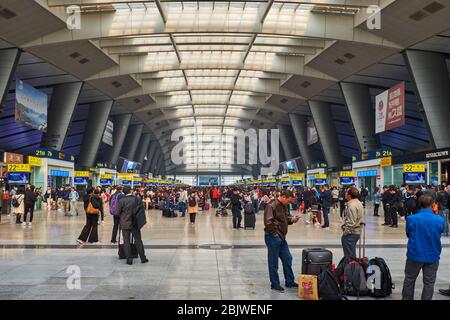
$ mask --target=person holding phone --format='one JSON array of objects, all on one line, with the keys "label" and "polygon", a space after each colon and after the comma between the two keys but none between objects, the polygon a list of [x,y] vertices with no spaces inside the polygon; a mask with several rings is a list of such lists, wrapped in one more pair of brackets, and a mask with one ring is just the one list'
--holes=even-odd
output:
[{"label": "person holding phone", "polygon": [[280,284],[278,272],[278,258],[282,261],[285,278],[285,284],[287,288],[299,288],[295,280],[292,268],[292,258],[286,238],[288,230],[288,226],[298,222],[300,218],[301,212],[293,216],[288,215],[288,211],[287,206],[296,200],[291,190],[283,189],[280,193],[274,200],[266,205],[264,213],[265,237],[265,242],[268,249],[268,266],[271,285],[271,289],[280,292],[284,292],[284,288]]}]

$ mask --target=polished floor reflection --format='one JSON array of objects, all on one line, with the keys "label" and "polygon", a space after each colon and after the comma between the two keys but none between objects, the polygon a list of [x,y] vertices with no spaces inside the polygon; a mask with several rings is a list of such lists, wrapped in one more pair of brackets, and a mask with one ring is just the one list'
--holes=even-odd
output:
[{"label": "polished floor reflection", "polygon": [[[84,215],[76,217],[66,217],[60,212],[38,211],[31,229],[15,224],[11,217],[3,216],[0,231],[0,299],[271,299],[298,299],[296,290],[288,290],[282,294],[270,291],[268,276],[266,252],[264,248],[262,214],[258,216],[255,230],[233,230],[231,224],[231,217],[218,218],[211,211],[199,214],[196,225],[191,227],[188,220],[180,217],[171,219],[161,217],[160,211],[148,211],[148,223],[143,230],[143,237],[150,263],[142,264],[138,260],[130,267],[122,260],[118,260],[116,248],[109,243],[112,225],[111,215],[105,216],[105,224],[99,226],[100,245],[87,245],[79,250],[74,242],[84,224]],[[381,227],[382,219],[373,217],[367,208],[367,256],[383,256],[389,265],[396,288],[390,299],[400,299],[406,250],[405,245],[404,222],[396,229]],[[290,227],[288,238],[294,258],[294,271],[297,275],[301,269],[301,251],[304,247],[315,246],[329,247],[333,252],[335,264],[341,259],[339,217],[335,212],[331,216],[332,225],[329,231],[318,229],[312,226],[300,224]],[[444,247],[435,290],[448,287],[450,280],[450,242],[448,238],[443,238]],[[71,289],[74,282],[71,273],[75,270],[80,270],[80,289]],[[201,247],[205,244],[229,244],[234,247],[214,250]],[[420,298],[421,280],[417,281],[416,298]],[[448,299],[436,293],[434,299]]]}]

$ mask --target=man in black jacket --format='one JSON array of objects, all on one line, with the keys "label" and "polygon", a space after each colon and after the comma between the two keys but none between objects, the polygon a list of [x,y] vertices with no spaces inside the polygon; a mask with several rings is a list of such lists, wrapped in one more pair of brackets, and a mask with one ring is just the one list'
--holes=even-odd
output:
[{"label": "man in black jacket", "polygon": [[329,185],[325,185],[324,187],[324,191],[322,192],[320,196],[320,200],[322,207],[323,214],[324,220],[324,224],[321,228],[329,230],[329,212],[330,208],[332,205],[332,194],[330,188],[329,190]]},{"label": "man in black jacket", "polygon": [[236,229],[242,228],[241,225],[242,216],[241,213],[241,198],[237,189],[234,189],[232,194],[230,198],[232,207],[233,224],[233,228]]},{"label": "man in black jacket", "polygon": [[117,210],[117,214],[120,218],[120,227],[122,231],[124,246],[125,255],[127,260],[127,264],[132,265],[133,261],[131,249],[131,236],[132,234],[135,241],[136,248],[142,263],[148,262],[148,259],[146,258],[140,230],[136,225],[135,212],[140,200],[131,194],[131,189],[128,185],[123,188],[124,198],[123,196],[119,201]]},{"label": "man in black jacket", "polygon": [[[34,210],[35,204],[37,197],[35,192],[35,188],[34,186],[30,186],[25,192],[25,197],[24,202],[25,206],[24,219],[24,225],[27,225],[31,227],[33,219]],[[28,212],[30,212],[30,221],[27,223],[26,221]]]}]

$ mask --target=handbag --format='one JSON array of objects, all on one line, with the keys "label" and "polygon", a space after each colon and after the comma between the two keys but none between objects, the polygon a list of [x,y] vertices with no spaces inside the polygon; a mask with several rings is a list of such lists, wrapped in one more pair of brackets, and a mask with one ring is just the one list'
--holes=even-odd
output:
[{"label": "handbag", "polygon": [[[119,259],[125,259],[127,258],[125,252],[124,244],[122,243],[121,242],[121,229],[119,226],[119,230],[118,249],[118,253]],[[137,248],[134,242],[134,238],[131,234],[131,239],[130,243],[131,249],[131,257],[134,258],[138,258],[138,255]]]}]

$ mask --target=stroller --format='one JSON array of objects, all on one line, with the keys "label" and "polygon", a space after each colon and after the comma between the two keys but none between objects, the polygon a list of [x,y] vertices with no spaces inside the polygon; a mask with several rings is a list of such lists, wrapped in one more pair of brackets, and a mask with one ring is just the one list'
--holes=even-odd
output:
[{"label": "stroller", "polygon": [[224,200],[221,201],[220,207],[217,211],[216,209],[216,216],[220,216],[224,217],[229,215],[228,214],[227,207],[228,209],[231,205],[231,202],[224,199]]}]

